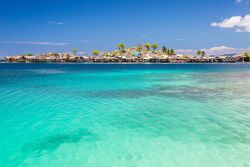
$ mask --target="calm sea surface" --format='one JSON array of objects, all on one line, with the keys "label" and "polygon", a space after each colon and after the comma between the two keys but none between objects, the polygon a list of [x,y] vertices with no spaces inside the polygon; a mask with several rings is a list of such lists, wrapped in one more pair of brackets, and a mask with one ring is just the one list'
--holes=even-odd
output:
[{"label": "calm sea surface", "polygon": [[153,167],[229,167],[250,167],[250,64],[153,64],[149,65],[101,64],[0,64],[0,167],[14,167],[18,166],[25,167],[29,166],[52,167]]}]

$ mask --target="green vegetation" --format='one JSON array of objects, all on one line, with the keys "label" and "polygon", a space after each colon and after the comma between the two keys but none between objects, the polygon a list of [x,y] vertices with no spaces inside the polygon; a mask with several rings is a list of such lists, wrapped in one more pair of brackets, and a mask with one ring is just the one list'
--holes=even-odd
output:
[{"label": "green vegetation", "polygon": [[170,55],[174,55],[175,53],[174,49],[170,49],[168,54]]},{"label": "green vegetation", "polygon": [[201,50],[198,50],[196,54],[199,56],[201,55]]},{"label": "green vegetation", "polygon": [[162,48],[162,52],[165,53],[167,53],[167,49],[164,45]]},{"label": "green vegetation", "polygon": [[198,56],[205,57],[206,53],[204,50],[198,50],[197,53]]},{"label": "green vegetation", "polygon": [[95,50],[91,53],[95,56],[98,56],[99,54],[99,50]]},{"label": "green vegetation", "polygon": [[200,57],[201,53],[201,50],[198,50],[197,52],[197,56],[198,54]]},{"label": "green vegetation", "polygon": [[33,54],[31,53],[26,53],[25,56],[33,56]]},{"label": "green vegetation", "polygon": [[243,54],[244,63],[245,62],[250,62],[250,53],[246,52]]},{"label": "green vegetation", "polygon": [[205,57],[206,53],[204,50],[202,51],[201,52],[201,56],[204,57]]},{"label": "green vegetation", "polygon": [[72,51],[72,53],[75,57],[78,51],[78,49],[77,48],[73,48]]},{"label": "green vegetation", "polygon": [[26,53],[24,54],[20,55],[22,56],[33,56],[33,54],[31,53]]},{"label": "green vegetation", "polygon": [[151,44],[147,43],[143,46],[145,47],[147,51],[150,51]]},{"label": "green vegetation", "polygon": [[137,49],[138,52],[141,53],[142,49],[143,48],[141,44],[138,44]]},{"label": "green vegetation", "polygon": [[[144,44],[144,48],[142,44],[138,44],[137,47],[132,46],[127,49],[125,44],[120,43],[116,47],[120,50],[115,50],[111,51],[101,52],[101,55],[99,50],[93,50],[92,55],[96,57],[88,56],[78,56],[76,57],[69,53],[61,53],[51,52],[31,57],[26,56],[32,56],[31,52],[22,55],[14,56],[10,56],[6,57],[6,62],[66,62],[143,62],[159,62],[166,63],[170,62],[175,63],[191,62],[194,63],[198,62],[215,63],[225,62],[229,63],[236,62],[250,62],[250,51],[243,54],[228,55],[216,56],[206,56],[205,50],[198,50],[197,55],[201,57],[196,57],[192,55],[186,55],[184,54],[180,55],[176,55],[175,50],[170,48],[168,50],[166,46],[162,46],[161,49],[158,49],[158,45],[155,43],[152,44],[148,43]],[[71,52],[72,52],[75,56],[79,49],[73,48]]]},{"label": "green vegetation", "polygon": [[[74,48],[71,51],[75,56],[69,53],[61,53],[51,52],[35,56],[30,53],[25,54],[16,56],[10,56],[6,57],[6,62],[106,62],[137,62],[142,62],[142,63],[146,62],[177,63],[189,63],[187,62],[194,63],[198,62],[207,63],[219,63],[224,62],[228,63],[237,62],[250,62],[250,52],[246,52],[241,54],[237,54],[216,56],[206,56],[205,50],[197,50],[198,57],[191,55],[180,54],[176,55],[175,50],[171,48],[167,49],[167,46],[158,47],[158,44],[154,43],[150,44],[151,43],[145,43],[144,46],[142,44],[138,44],[137,47],[132,46],[126,49],[126,45],[122,43],[117,45],[118,50],[109,51],[101,52],[98,50],[93,50],[92,55],[95,57],[89,56],[76,56],[78,49]],[[31,56],[33,57],[26,57]]]},{"label": "green vegetation", "polygon": [[117,48],[122,52],[124,52],[126,47],[126,45],[122,43],[121,44],[117,44]]},{"label": "green vegetation", "polygon": [[151,47],[153,50],[154,53],[155,51],[158,47],[159,46],[155,43],[154,42],[151,46]]},{"label": "green vegetation", "polygon": [[[109,55],[109,53],[108,52],[104,52],[102,55],[102,57],[108,57]],[[97,53],[97,55],[98,55],[98,54]]]}]

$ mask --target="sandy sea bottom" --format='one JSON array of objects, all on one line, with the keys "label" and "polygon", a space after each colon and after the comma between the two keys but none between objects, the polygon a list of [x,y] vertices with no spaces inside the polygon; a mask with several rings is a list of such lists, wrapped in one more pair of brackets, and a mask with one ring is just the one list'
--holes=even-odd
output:
[{"label": "sandy sea bottom", "polygon": [[173,167],[178,166],[217,167],[246,167],[250,165],[250,64],[223,64],[217,65],[213,64],[137,65],[126,65],[66,64],[0,64],[0,166],[19,166],[24,167],[29,166],[54,167],[65,166],[76,167],[80,166],[89,167],[129,167]]}]

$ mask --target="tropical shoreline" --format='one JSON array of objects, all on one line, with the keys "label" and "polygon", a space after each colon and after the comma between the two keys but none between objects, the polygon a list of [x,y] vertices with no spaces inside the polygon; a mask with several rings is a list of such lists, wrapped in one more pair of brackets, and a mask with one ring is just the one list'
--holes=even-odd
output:
[{"label": "tropical shoreline", "polygon": [[165,63],[155,62],[138,62],[134,63],[128,62],[107,62],[109,63],[103,62],[71,62],[8,62],[2,61],[0,64],[83,64],[87,65],[88,64],[100,64],[98,65],[104,64],[108,64],[112,65],[113,64],[128,65],[133,64],[138,65],[157,64],[249,64],[249,62],[203,62],[196,62],[198,63],[192,62],[188,62],[180,63],[176,62],[171,63],[169,62]]},{"label": "tropical shoreline", "polygon": [[221,55],[207,55],[206,50],[198,50],[196,55],[181,54],[176,54],[175,49],[169,49],[165,46],[158,50],[158,44],[155,43],[151,44],[147,43],[143,45],[139,43],[137,47],[132,46],[127,49],[125,44],[117,44],[117,50],[109,51],[105,51],[93,50],[92,55],[88,55],[82,56],[78,55],[78,49],[73,48],[71,52],[62,53],[52,52],[46,53],[42,53],[38,55],[34,55],[31,53],[27,53],[19,55],[13,56],[8,56],[4,57],[3,62],[12,63],[66,63],[109,63],[146,63],[225,63],[250,62],[250,53],[227,54]]}]

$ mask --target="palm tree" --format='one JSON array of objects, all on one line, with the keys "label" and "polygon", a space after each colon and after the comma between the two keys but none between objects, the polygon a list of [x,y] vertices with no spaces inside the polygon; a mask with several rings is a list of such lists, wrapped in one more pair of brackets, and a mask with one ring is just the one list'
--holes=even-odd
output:
[{"label": "palm tree", "polygon": [[95,56],[98,56],[99,54],[99,50],[95,50],[91,53]]},{"label": "palm tree", "polygon": [[201,54],[201,50],[198,50],[197,53],[198,56],[202,55]]},{"label": "palm tree", "polygon": [[169,53],[170,55],[174,55],[175,53],[174,49],[170,49]]},{"label": "palm tree", "polygon": [[153,50],[154,53],[155,51],[158,47],[159,46],[155,43],[151,45],[151,47]]},{"label": "palm tree", "polygon": [[249,62],[250,60],[250,54],[246,52],[243,54],[243,58],[244,62]]},{"label": "palm tree", "polygon": [[167,49],[167,54],[170,55],[170,51],[171,50]]},{"label": "palm tree", "polygon": [[[136,49],[137,52],[139,52],[138,56],[139,54],[140,58],[142,54],[141,53],[141,52],[143,48],[144,47],[140,44],[139,43]],[[132,56],[133,57],[134,57],[133,53]]]},{"label": "palm tree", "polygon": [[151,44],[147,43],[143,46],[145,47],[147,51],[150,51]]},{"label": "palm tree", "polygon": [[201,56],[204,57],[205,57],[206,53],[204,50],[202,51],[201,52]]},{"label": "palm tree", "polygon": [[142,47],[142,45],[140,44],[138,44],[137,49],[137,51],[141,53]]},{"label": "palm tree", "polygon": [[77,48],[73,48],[72,51],[73,55],[76,56],[76,54],[78,51],[78,49]]},{"label": "palm tree", "polygon": [[124,52],[126,45],[121,43],[122,44],[119,44],[117,45],[118,49],[122,52]]},{"label": "palm tree", "polygon": [[165,53],[167,53],[167,49],[166,46],[163,46],[162,48],[162,52]]}]

